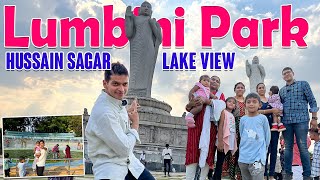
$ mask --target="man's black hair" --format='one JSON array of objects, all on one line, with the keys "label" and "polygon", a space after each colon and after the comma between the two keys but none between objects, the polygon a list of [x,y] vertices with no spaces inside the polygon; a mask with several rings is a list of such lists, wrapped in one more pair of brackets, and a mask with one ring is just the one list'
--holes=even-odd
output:
[{"label": "man's black hair", "polygon": [[118,62],[116,63],[112,63],[111,68],[111,70],[105,70],[104,76],[104,80],[108,81],[110,80],[112,75],[124,75],[128,76],[128,71],[126,67],[122,64]]}]

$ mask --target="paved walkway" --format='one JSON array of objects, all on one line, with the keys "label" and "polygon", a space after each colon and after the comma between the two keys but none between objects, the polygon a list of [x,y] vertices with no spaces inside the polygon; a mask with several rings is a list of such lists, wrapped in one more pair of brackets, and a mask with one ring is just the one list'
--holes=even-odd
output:
[{"label": "paved walkway", "polygon": [[[154,177],[158,180],[184,180],[185,178],[185,172],[170,173],[171,177],[164,177],[164,176],[163,172],[151,172]],[[82,180],[93,179],[93,175],[87,175],[84,177],[77,177],[76,180]],[[222,178],[222,180],[228,180],[228,178]]]},{"label": "paved walkway", "polygon": [[[164,177],[164,176],[163,172],[151,172],[156,179],[159,180],[181,180],[185,179],[185,174],[184,172],[180,173],[181,172],[174,173],[170,173],[171,177]],[[93,175],[86,175],[83,177],[76,177],[73,179],[78,180],[86,180],[93,179]],[[49,178],[37,178],[37,180],[46,180]],[[26,179],[35,179],[33,178],[23,178]],[[222,178],[222,180],[227,180],[229,179]],[[2,178],[0,178],[0,179],[4,179]]]}]

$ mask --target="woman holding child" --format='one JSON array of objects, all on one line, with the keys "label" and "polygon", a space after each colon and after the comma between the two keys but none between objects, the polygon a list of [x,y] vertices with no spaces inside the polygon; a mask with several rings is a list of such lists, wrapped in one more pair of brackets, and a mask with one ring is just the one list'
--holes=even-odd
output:
[{"label": "woman holding child", "polygon": [[[196,97],[191,99],[189,103],[186,107],[186,110],[189,111],[194,107],[199,105],[203,105],[202,109],[199,113],[194,116],[195,127],[189,127],[188,132],[186,152],[186,180],[193,180],[195,176],[197,167],[199,163],[200,153],[199,146],[200,138],[203,126],[204,117],[206,106],[211,104],[211,100],[207,98]],[[217,132],[217,127],[211,122],[210,129],[210,137],[209,150],[207,158],[205,167],[203,167],[201,171],[200,180],[205,179],[207,175],[209,170],[209,166],[212,166],[215,154],[216,149],[215,144]],[[210,79],[210,93],[216,96],[216,98],[224,101],[225,99],[224,94],[218,90],[220,86],[220,78],[216,76],[212,76]]]},{"label": "woman holding child", "polygon": [[[265,177],[267,176],[271,177],[268,179],[273,180],[274,178],[275,173],[275,169],[277,154],[277,149],[279,136],[279,132],[277,131],[272,131],[271,134],[271,139],[270,144],[268,150],[267,158],[266,160],[266,164],[268,164],[268,158],[270,153],[270,165],[269,174],[267,166],[265,166],[265,171],[264,175]],[[269,122],[269,126],[272,127],[273,119],[273,114],[280,114],[280,110],[276,108],[272,108],[269,104],[268,102],[268,98],[265,96],[266,92],[266,88],[264,83],[260,83],[256,86],[256,90],[261,99],[262,106],[261,107],[259,111],[260,114],[264,114],[267,118]]]}]

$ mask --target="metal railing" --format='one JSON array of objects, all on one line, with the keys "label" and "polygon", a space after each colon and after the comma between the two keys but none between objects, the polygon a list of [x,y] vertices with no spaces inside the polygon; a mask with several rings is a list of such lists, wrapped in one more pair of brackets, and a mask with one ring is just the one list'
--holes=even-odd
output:
[{"label": "metal railing", "polygon": [[5,131],[5,133],[4,135],[8,137],[25,137],[23,138],[30,137],[35,137],[39,138],[39,137],[43,138],[48,137],[65,138],[74,138],[75,136],[75,134],[73,133],[42,133],[26,132],[10,131]]}]

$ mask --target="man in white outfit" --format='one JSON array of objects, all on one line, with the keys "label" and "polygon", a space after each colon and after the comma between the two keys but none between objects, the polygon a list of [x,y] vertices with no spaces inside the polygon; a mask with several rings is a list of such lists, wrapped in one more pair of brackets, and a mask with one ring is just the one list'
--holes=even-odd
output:
[{"label": "man in white outfit", "polygon": [[145,167],[146,165],[146,154],[144,150],[140,156],[140,161]]},{"label": "man in white outfit", "polygon": [[40,156],[38,158],[38,162],[36,164],[36,168],[37,176],[44,176],[45,163],[46,163],[47,156],[48,152],[47,154],[47,147],[46,149],[44,140],[40,140]]},{"label": "man in white outfit", "polygon": [[[171,164],[172,156],[172,151],[169,147],[169,144],[166,144],[166,148],[162,151],[162,155],[164,160],[164,173],[166,178],[166,172],[168,172],[168,176],[170,177]],[[168,170],[167,168],[168,166]]]},{"label": "man in white outfit", "polygon": [[96,180],[100,179],[123,180],[139,179],[154,180],[154,177],[145,168],[139,160],[134,156],[133,151],[135,144],[140,142],[138,131],[139,127],[139,116],[137,110],[138,105],[136,100],[133,101],[127,112],[125,105],[128,104],[124,98],[128,90],[128,82],[129,78],[127,68],[118,62],[112,64],[111,70],[106,70],[103,82],[104,89],[97,99],[94,105],[85,131],[88,144],[88,154],[93,164],[93,172]]}]

